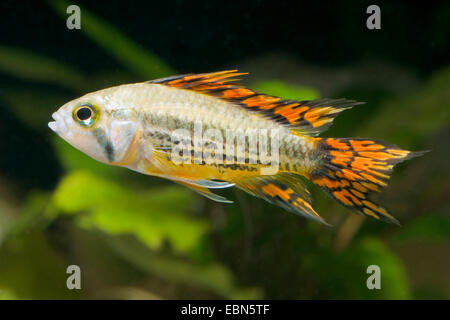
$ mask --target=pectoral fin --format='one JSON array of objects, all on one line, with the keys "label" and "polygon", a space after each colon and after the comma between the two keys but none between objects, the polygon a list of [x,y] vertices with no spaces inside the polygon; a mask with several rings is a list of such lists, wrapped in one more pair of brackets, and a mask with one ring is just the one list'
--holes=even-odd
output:
[{"label": "pectoral fin", "polygon": [[177,180],[173,180],[173,181],[183,185],[204,196],[212,200],[217,202],[228,203],[233,203],[233,201],[227,199],[210,191],[210,190],[204,187],[198,186],[200,185],[189,184],[188,182],[184,181]]},{"label": "pectoral fin", "polygon": [[219,189],[224,188],[228,188],[233,186],[236,184],[223,181],[218,181],[202,179],[190,179],[184,178],[172,177],[171,179],[175,181],[178,181],[183,182],[187,184],[197,186],[203,188]]}]

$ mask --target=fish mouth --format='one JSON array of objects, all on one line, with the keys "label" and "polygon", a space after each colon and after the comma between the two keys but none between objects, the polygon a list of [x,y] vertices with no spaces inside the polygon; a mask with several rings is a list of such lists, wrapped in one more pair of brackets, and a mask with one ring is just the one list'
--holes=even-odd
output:
[{"label": "fish mouth", "polygon": [[52,121],[48,123],[48,127],[52,130],[56,132],[56,121]]},{"label": "fish mouth", "polygon": [[56,117],[56,113],[53,113],[52,116],[53,120],[54,120],[56,121],[52,121],[48,123],[48,127],[55,132],[57,132],[57,121],[58,119]]}]

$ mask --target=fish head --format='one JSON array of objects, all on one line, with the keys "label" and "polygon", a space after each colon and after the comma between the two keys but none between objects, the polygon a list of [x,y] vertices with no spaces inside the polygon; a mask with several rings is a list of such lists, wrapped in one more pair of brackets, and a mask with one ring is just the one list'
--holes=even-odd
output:
[{"label": "fish head", "polygon": [[121,107],[119,103],[111,101],[108,95],[100,91],[92,93],[71,101],[65,104],[52,114],[53,121],[48,123],[49,128],[74,147],[98,161],[109,164],[122,165],[126,165],[125,161],[130,162],[130,153],[136,153],[132,146],[136,140],[135,138],[138,130],[137,124],[128,117],[129,110],[125,107]]}]

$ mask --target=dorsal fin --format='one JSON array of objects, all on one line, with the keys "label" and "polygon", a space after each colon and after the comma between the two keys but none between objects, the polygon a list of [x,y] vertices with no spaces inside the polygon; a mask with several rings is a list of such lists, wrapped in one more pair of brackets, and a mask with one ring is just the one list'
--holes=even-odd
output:
[{"label": "dorsal fin", "polygon": [[188,89],[207,94],[223,99],[251,110],[259,112],[267,118],[289,127],[294,130],[300,133],[314,136],[324,131],[329,127],[336,116],[342,111],[362,103],[344,99],[323,99],[299,101],[284,99],[274,96],[262,94],[234,83],[229,83],[239,80],[235,77],[248,73],[238,73],[236,69],[218,72],[210,73],[181,75],[150,81],[147,83],[153,83],[162,84],[181,89]]}]

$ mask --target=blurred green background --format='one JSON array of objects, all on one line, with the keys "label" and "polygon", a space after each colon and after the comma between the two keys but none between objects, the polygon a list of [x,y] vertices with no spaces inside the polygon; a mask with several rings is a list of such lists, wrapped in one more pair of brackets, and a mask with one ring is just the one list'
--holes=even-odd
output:
[{"label": "blurred green background", "polygon": [[[380,2],[382,30],[368,30],[366,9],[370,2],[306,2],[293,4],[261,1],[194,4],[188,1],[99,3],[54,1],[29,3],[1,1],[2,36],[0,43],[0,299],[254,299],[450,299],[450,173],[449,169],[450,49],[450,2],[433,2],[424,9],[405,2]],[[388,189],[377,198],[403,223],[398,227],[363,218],[342,208],[312,186],[314,206],[334,228],[329,228],[293,215],[237,190],[223,190],[222,195],[234,200],[234,204],[215,203],[171,182],[98,163],[70,146],[48,129],[51,114],[66,102],[88,92],[119,84],[142,81],[180,73],[217,71],[231,68],[251,73],[243,82],[254,89],[286,98],[305,100],[318,97],[347,98],[368,102],[341,115],[323,136],[349,137],[358,136],[383,139],[409,150],[432,150],[424,156],[397,166]],[[82,290],[68,290],[66,268],[73,264],[81,266]],[[68,4],[78,4],[81,8],[81,30],[67,30]],[[381,290],[367,290],[368,265],[378,265],[381,269]]]}]

